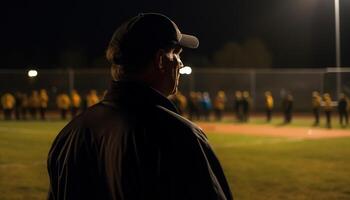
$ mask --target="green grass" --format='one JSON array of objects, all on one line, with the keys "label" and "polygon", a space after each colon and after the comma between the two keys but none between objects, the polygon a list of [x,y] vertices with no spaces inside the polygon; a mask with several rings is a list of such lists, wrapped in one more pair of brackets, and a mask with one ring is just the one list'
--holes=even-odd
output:
[{"label": "green grass", "polygon": [[289,199],[293,200],[310,199],[350,199],[350,138],[346,138],[315,140],[294,140],[283,138],[240,136],[238,135],[214,134],[208,134],[210,140],[218,156],[222,163],[230,184],[231,188],[237,199],[253,199],[257,200],[274,199]]},{"label": "green grass", "polygon": [[[314,199],[350,199],[350,138],[327,139],[317,140],[293,140],[285,138],[264,137],[207,133],[208,137],[222,164],[235,197],[239,200],[270,200],[289,199],[293,200]],[[6,122],[0,121],[0,200],[29,199],[45,199],[48,186],[48,181],[46,169],[46,158],[51,142],[60,129],[64,126],[65,122]]]},{"label": "green grass", "polygon": [[64,126],[65,122],[49,122],[45,123],[39,122],[0,122],[0,200],[15,199],[36,200],[45,199],[46,197],[48,185],[48,178],[46,168],[46,158],[51,142],[60,129]]},{"label": "green grass", "polygon": [[[273,126],[280,126],[301,127],[312,127],[314,121],[312,117],[300,116],[295,116],[291,123],[287,125],[283,124],[283,117],[281,116],[275,116],[270,123],[267,123],[265,117],[259,116],[254,116],[252,117],[251,117],[248,123],[249,124],[261,125],[265,125],[269,124]],[[331,124],[333,129],[350,130],[350,125],[346,127],[342,127],[340,126],[338,117],[334,116],[332,119]],[[229,118],[225,118],[222,123],[232,123],[241,124],[241,122],[237,122],[233,117]],[[325,119],[321,118],[320,120],[320,124],[317,128],[326,128],[326,124]]]}]

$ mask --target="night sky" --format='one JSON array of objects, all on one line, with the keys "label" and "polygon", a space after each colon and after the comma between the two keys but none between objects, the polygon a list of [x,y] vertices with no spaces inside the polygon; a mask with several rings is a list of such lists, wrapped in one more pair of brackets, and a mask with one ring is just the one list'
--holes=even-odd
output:
[{"label": "night sky", "polygon": [[[61,1],[27,1],[13,1],[6,3],[2,3],[1,9],[0,48],[0,69],[10,69],[34,67],[38,68],[97,67],[105,67],[107,64],[103,58],[105,49],[114,30],[125,20],[141,12],[160,12],[172,18],[179,26],[182,32],[196,35],[200,40],[200,47],[196,50],[190,50],[184,53],[185,62],[210,63],[213,54],[226,43],[230,42],[241,43],[250,38],[257,38],[264,42],[267,48],[272,54],[272,67],[327,67],[335,65],[334,0],[235,0],[191,1],[187,0],[165,1],[85,1],[81,0]],[[350,1],[340,0],[341,13],[342,65],[350,67]],[[66,62],[71,59],[80,61]],[[69,62],[73,66],[65,66]]]}]

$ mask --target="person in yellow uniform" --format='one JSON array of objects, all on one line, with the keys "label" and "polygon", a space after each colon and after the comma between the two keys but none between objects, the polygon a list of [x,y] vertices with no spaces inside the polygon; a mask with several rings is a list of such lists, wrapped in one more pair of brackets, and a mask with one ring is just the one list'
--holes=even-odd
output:
[{"label": "person in yellow uniform", "polygon": [[182,116],[184,114],[187,109],[187,99],[179,90],[176,94],[176,96],[179,102],[179,108]]},{"label": "person in yellow uniform", "polygon": [[46,118],[46,112],[48,104],[49,98],[46,90],[45,89],[41,89],[39,94],[40,108],[40,115],[42,120],[45,120]]},{"label": "person in yellow uniform", "polygon": [[29,98],[29,108],[32,119],[36,119],[37,118],[37,114],[38,110],[40,107],[40,99],[38,91],[34,90]]},{"label": "person in yellow uniform", "polygon": [[327,128],[331,128],[331,115],[333,107],[332,102],[332,101],[331,97],[329,93],[325,93],[323,96],[324,105],[324,109],[326,117],[326,126]]},{"label": "person in yellow uniform", "polygon": [[266,114],[266,118],[267,122],[270,122],[272,117],[272,113],[274,106],[274,100],[271,92],[270,91],[266,91],[265,94],[265,104]]},{"label": "person in yellow uniform", "polygon": [[90,90],[90,91],[86,98],[87,103],[87,107],[90,107],[98,103],[99,102],[99,98],[97,94],[97,91],[95,90]]},{"label": "person in yellow uniform", "polygon": [[320,94],[316,91],[315,90],[312,94],[312,109],[315,120],[313,125],[316,126],[320,125],[319,124],[319,120],[320,112],[321,102],[322,100]]},{"label": "person in yellow uniform", "polygon": [[67,111],[69,110],[71,103],[69,96],[65,93],[62,93],[57,96],[57,107],[58,107],[60,111],[62,121],[63,120],[65,120],[67,115]]},{"label": "person in yellow uniform", "polygon": [[77,91],[76,90],[72,90],[71,95],[71,101],[72,105],[71,108],[71,112],[72,118],[76,116],[79,111],[81,104],[81,98]]},{"label": "person in yellow uniform", "polygon": [[214,108],[216,119],[216,120],[221,121],[222,119],[223,113],[225,108],[226,100],[226,96],[224,91],[223,90],[219,90],[214,100]]},{"label": "person in yellow uniform", "polygon": [[182,115],[185,113],[187,106],[187,100],[185,96],[179,91],[177,93],[169,96],[168,98],[175,106],[176,107],[179,114]]},{"label": "person in yellow uniform", "polygon": [[13,95],[9,93],[5,93],[1,98],[1,102],[4,114],[4,119],[7,120],[11,120],[12,116],[12,114],[15,104],[15,99]]}]

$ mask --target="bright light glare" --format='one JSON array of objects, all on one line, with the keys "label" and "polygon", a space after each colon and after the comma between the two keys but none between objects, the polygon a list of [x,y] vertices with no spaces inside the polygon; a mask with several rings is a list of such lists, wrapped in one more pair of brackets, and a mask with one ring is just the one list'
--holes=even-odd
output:
[{"label": "bright light glare", "polygon": [[28,77],[33,78],[31,77],[36,77],[38,74],[37,70],[29,70],[28,73]]},{"label": "bright light glare", "polygon": [[187,66],[184,67],[180,69],[180,74],[187,74],[188,75],[192,73],[192,71],[191,67]]}]

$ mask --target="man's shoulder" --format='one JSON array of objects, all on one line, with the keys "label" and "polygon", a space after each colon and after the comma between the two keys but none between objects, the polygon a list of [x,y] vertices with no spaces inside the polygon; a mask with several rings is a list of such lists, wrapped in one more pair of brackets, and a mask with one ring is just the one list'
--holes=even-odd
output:
[{"label": "man's shoulder", "polygon": [[182,124],[187,127],[194,128],[198,128],[199,130],[199,127],[195,124],[189,120],[182,116],[162,106],[158,105],[157,105],[155,109],[156,109],[157,114],[165,120],[173,122],[178,124]]},{"label": "man's shoulder", "polygon": [[162,106],[157,105],[159,106],[156,106],[157,117],[159,121],[159,125],[171,131],[172,132],[176,132],[177,136],[183,135],[200,137],[198,138],[205,140],[206,140],[206,137],[203,131],[199,126],[182,116]]}]

